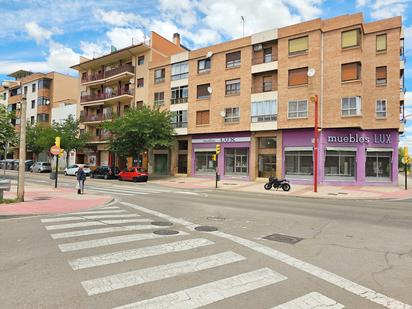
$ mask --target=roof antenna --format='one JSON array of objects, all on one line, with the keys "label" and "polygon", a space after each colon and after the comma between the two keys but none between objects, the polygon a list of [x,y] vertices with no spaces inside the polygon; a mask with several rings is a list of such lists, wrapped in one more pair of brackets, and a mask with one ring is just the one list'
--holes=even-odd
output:
[{"label": "roof antenna", "polygon": [[241,16],[243,31],[243,38],[245,35],[245,20],[244,16]]}]

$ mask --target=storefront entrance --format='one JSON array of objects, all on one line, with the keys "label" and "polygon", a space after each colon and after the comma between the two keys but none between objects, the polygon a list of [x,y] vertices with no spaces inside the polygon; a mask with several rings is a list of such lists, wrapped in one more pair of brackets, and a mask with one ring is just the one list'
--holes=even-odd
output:
[{"label": "storefront entrance", "polygon": [[178,173],[181,174],[187,174],[187,154],[179,154],[178,157]]},{"label": "storefront entrance", "polygon": [[199,151],[195,153],[195,171],[197,175],[214,175],[216,171],[216,168],[215,161],[212,160],[212,156],[214,155],[214,152],[210,151]]},{"label": "storefront entrance", "polygon": [[248,175],[248,148],[226,148],[224,152],[224,157],[225,175],[237,175],[241,176]]},{"label": "storefront entrance", "polygon": [[166,154],[154,154],[154,174],[161,175],[167,175],[168,173],[168,155]]}]

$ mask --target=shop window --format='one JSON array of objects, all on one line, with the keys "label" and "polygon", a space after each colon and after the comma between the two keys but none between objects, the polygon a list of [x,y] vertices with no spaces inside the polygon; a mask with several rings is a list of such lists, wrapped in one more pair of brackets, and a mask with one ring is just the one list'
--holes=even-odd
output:
[{"label": "shop window", "polygon": [[387,103],[385,99],[380,99],[376,101],[376,117],[379,118],[386,118],[387,114]]},{"label": "shop window", "polygon": [[325,176],[330,179],[339,179],[343,180],[348,179],[355,179],[356,162],[356,151],[348,151],[330,150],[326,150],[325,169]]},{"label": "shop window", "polygon": [[342,32],[341,37],[341,45],[343,49],[346,48],[355,47],[360,46],[360,29],[353,29],[355,30],[351,30]]},{"label": "shop window", "polygon": [[380,67],[376,67],[376,85],[379,86],[386,85],[387,83],[387,68],[386,66],[382,66]]},{"label": "shop window", "polygon": [[229,80],[225,81],[225,94],[227,95],[231,95],[240,94],[240,79],[232,79],[234,80]]},{"label": "shop window", "polygon": [[370,181],[389,181],[391,176],[392,162],[392,152],[367,151],[366,164],[365,173],[366,171],[366,179]]},{"label": "shop window", "polygon": [[209,110],[204,110],[206,111],[197,111],[196,114],[196,125],[205,125],[209,124]]},{"label": "shop window", "polygon": [[164,82],[165,78],[165,68],[160,68],[162,69],[158,69],[154,71],[154,83],[157,84],[163,82]]},{"label": "shop window", "polygon": [[359,62],[355,62],[351,63],[341,64],[341,81],[343,82],[347,81],[360,80],[361,76],[361,63]]},{"label": "shop window", "polygon": [[264,177],[275,176],[276,174],[276,155],[272,154],[259,154],[258,159],[258,177]]},{"label": "shop window", "polygon": [[176,63],[172,65],[171,72],[171,79],[174,80],[178,80],[186,78],[188,78],[189,66],[188,60],[184,62]]},{"label": "shop window", "polygon": [[225,113],[224,122],[226,123],[230,123],[239,122],[240,120],[240,109],[239,107],[236,107],[232,108],[225,108]]},{"label": "shop window", "polygon": [[210,97],[209,89],[210,87],[210,83],[206,84],[197,85],[197,98],[200,99],[206,99]]},{"label": "shop window", "polygon": [[225,175],[248,175],[248,148],[225,148],[224,153],[224,159]]},{"label": "shop window", "polygon": [[307,178],[307,176],[313,175],[313,158],[312,151],[285,151],[285,176],[295,176],[300,177]]},{"label": "shop window", "polygon": [[357,96],[355,97],[346,97],[342,98],[341,107],[341,115],[345,117],[346,116],[360,116],[361,114],[361,97]]},{"label": "shop window", "polygon": [[294,55],[307,53],[308,49],[308,36],[298,38],[290,39],[288,44],[289,46],[288,53],[289,51],[289,56]]},{"label": "shop window", "polygon": [[179,110],[181,111],[176,111],[172,112],[171,122],[173,127],[176,128],[187,128],[187,110]]},{"label": "shop window", "polygon": [[188,86],[182,86],[180,87],[175,87],[171,89],[171,104],[187,103],[188,101]]},{"label": "shop window", "polygon": [[164,92],[155,92],[154,95],[154,104],[156,105],[160,105],[164,103]]},{"label": "shop window", "polygon": [[292,69],[288,71],[288,86],[298,86],[307,85],[308,83],[308,74],[307,76],[308,69],[309,68],[306,67],[302,68]]},{"label": "shop window", "polygon": [[308,105],[307,100],[301,100],[299,101],[289,101],[288,104],[288,119],[308,118]]},{"label": "shop window", "polygon": [[211,67],[211,59],[209,58],[205,59],[203,59],[198,61],[198,73],[206,73],[210,71]]},{"label": "shop window", "polygon": [[216,153],[212,152],[208,151],[209,152],[195,152],[195,173],[198,175],[211,175],[215,174],[216,170],[216,168],[215,161],[212,160],[212,156]]},{"label": "shop window", "polygon": [[383,52],[387,50],[387,35],[385,34],[381,34],[376,36],[376,51],[379,52]]},{"label": "shop window", "polygon": [[239,51],[235,52],[229,53],[226,54],[226,68],[230,68],[239,67],[241,63],[241,52]]},{"label": "shop window", "polygon": [[259,138],[259,149],[275,149],[276,147],[276,137],[263,137]]},{"label": "shop window", "polygon": [[277,101],[275,100],[267,100],[263,101],[251,102],[251,120],[254,124],[254,122],[258,122],[275,121],[277,118]]}]

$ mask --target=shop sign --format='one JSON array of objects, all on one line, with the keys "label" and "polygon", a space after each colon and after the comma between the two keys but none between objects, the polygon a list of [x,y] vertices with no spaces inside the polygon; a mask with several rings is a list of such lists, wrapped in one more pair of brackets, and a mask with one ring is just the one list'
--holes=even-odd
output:
[{"label": "shop sign", "polygon": [[251,137],[224,137],[220,138],[214,138],[198,139],[194,139],[193,138],[192,143],[196,144],[199,143],[229,143],[246,142],[250,142]]},{"label": "shop sign", "polygon": [[329,135],[327,139],[328,143],[354,143],[363,144],[363,143],[367,144],[371,142],[371,137],[374,144],[391,144],[391,134],[375,134],[374,133],[372,137],[366,136],[359,136],[358,134],[352,135],[354,134],[350,134],[345,136],[341,136]]}]

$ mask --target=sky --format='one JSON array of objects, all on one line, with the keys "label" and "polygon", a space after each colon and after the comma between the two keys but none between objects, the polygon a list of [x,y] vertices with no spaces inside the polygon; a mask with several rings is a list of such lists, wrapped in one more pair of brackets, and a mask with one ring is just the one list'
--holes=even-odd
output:
[{"label": "sky", "polygon": [[[121,48],[147,39],[152,29],[170,40],[176,31],[181,34],[183,44],[189,48],[194,49],[241,37],[243,33],[241,15],[245,20],[244,29],[246,35],[274,28],[285,26],[320,17],[328,18],[340,15],[362,12],[366,22],[402,15],[404,24],[406,61],[405,78],[407,114],[412,114],[412,0],[233,0],[229,1],[215,0],[66,0],[0,0],[1,15],[0,40],[0,81],[7,79],[7,74],[22,69],[41,72],[56,71],[76,75],[69,67],[77,63],[80,55],[89,58],[97,57],[109,52],[112,45]],[[408,144],[412,154],[412,117],[406,125],[406,133],[401,136],[401,145]]]}]

